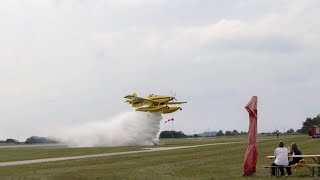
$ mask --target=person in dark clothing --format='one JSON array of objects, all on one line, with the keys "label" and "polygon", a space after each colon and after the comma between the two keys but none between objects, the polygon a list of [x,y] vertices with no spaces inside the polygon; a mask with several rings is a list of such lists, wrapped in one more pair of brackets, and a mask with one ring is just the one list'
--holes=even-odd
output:
[{"label": "person in dark clothing", "polygon": [[[296,143],[292,143],[291,146],[290,156],[291,155],[302,155],[302,153],[298,148]],[[299,163],[299,161],[303,158],[301,157],[293,157],[292,161],[289,162],[289,166],[290,166],[294,164]],[[287,170],[287,174],[290,175],[292,174],[291,169],[291,167],[286,168]]]}]

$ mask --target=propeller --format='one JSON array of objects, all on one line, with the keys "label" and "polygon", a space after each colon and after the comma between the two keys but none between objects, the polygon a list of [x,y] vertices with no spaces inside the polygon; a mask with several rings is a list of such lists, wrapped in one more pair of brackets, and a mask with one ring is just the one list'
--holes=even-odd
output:
[{"label": "propeller", "polygon": [[170,93],[172,98],[172,101],[177,101],[177,98],[175,97],[176,95],[176,93],[173,94],[172,90]]}]

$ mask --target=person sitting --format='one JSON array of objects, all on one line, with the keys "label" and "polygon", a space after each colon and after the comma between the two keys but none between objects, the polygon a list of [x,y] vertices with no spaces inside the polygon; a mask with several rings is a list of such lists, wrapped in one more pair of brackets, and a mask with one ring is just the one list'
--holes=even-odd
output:
[{"label": "person sitting", "polygon": [[[275,160],[272,164],[271,166],[287,166],[289,164],[288,157],[288,150],[285,146],[284,148],[284,144],[281,140],[279,143],[279,147],[275,149],[274,156],[275,154]],[[283,167],[279,167],[281,175],[282,176],[284,176],[284,169]],[[275,176],[275,167],[272,167],[272,176]]]},{"label": "person sitting", "polygon": [[[290,156],[291,155],[302,155],[302,153],[298,148],[296,143],[292,143],[291,146]],[[294,164],[299,163],[299,161],[303,158],[301,157],[293,157],[292,161],[289,162],[289,166],[293,165]],[[292,167],[288,167],[286,168],[287,172],[288,175],[292,175],[291,168]]]}]

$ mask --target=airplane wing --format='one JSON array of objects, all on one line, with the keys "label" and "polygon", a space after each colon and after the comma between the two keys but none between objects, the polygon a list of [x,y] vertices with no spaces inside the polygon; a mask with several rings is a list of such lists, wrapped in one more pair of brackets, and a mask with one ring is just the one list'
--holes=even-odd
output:
[{"label": "airplane wing", "polygon": [[168,102],[165,104],[183,104],[188,102]]},{"label": "airplane wing", "polygon": [[140,103],[148,104],[152,105],[156,105],[160,104],[156,101],[151,100],[139,97],[134,97],[132,100],[133,104]]},{"label": "airplane wing", "polygon": [[141,107],[136,109],[136,111],[151,112],[160,112],[164,109],[168,109],[167,108],[166,106],[152,106],[148,107]]}]

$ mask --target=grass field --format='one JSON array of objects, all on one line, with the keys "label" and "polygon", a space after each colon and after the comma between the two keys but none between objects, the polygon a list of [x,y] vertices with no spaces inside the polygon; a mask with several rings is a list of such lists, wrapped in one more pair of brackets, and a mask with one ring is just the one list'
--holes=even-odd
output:
[{"label": "grass field", "polygon": [[107,148],[103,147],[95,148],[33,148],[27,147],[29,148],[10,148],[0,149],[0,162],[5,162],[23,160],[28,160],[46,158],[60,157],[75,156],[91,154],[109,153],[114,152],[121,152],[130,151],[141,150],[141,147],[115,147]]},{"label": "grass field", "polygon": [[[222,142],[237,142],[232,144],[211,145],[185,149],[154,152],[149,152],[136,154],[107,157],[92,158],[26,165],[0,167],[0,179],[270,179],[270,172],[260,166],[272,164],[272,160],[266,158],[267,155],[272,155],[280,140],[284,141],[286,148],[292,142],[296,142],[304,154],[320,154],[320,139],[313,139],[305,135],[286,135],[277,139],[273,136],[259,136],[258,149],[259,147],[259,155],[256,175],[249,177],[242,177],[244,156],[247,146],[247,136],[186,139],[163,139],[160,146],[174,146],[191,145],[208,144]],[[143,147],[119,147],[117,148],[85,148],[33,149],[0,149],[0,161],[10,161],[51,157],[71,156],[75,155],[137,150]],[[311,177],[311,171],[305,168],[301,168],[294,172],[292,177],[287,179],[320,179],[316,177]],[[307,163],[313,163],[311,159],[307,159]]]}]

